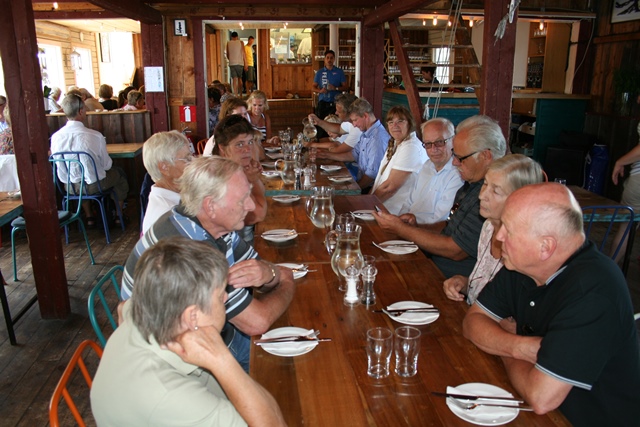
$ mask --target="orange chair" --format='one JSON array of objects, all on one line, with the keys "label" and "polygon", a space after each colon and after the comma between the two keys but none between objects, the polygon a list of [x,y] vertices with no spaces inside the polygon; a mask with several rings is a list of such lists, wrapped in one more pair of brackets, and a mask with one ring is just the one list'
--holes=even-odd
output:
[{"label": "orange chair", "polygon": [[198,141],[196,148],[196,154],[198,155],[202,155],[208,139],[202,139]]},{"label": "orange chair", "polygon": [[101,358],[103,351],[96,342],[89,340],[84,340],[77,348],[63,373],[61,378],[56,387],[50,401],[49,410],[50,427],[59,427],[58,408],[61,396],[63,397],[75,419],[80,427],[86,426],[67,388],[68,381],[77,366],[80,370],[90,390],[92,384],[92,377],[89,373],[83,358],[83,352],[88,347],[92,348],[99,358]]}]

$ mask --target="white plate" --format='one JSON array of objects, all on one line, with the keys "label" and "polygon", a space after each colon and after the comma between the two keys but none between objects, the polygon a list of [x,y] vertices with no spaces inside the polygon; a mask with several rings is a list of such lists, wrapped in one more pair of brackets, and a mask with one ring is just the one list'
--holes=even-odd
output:
[{"label": "white plate", "polygon": [[295,230],[287,229],[276,229],[272,230],[268,230],[260,236],[266,240],[276,242],[282,242],[294,239],[298,236],[297,232]]},{"label": "white plate", "polygon": [[294,279],[298,279],[303,277],[308,273],[307,269],[304,269],[304,265],[302,264],[288,263],[279,263],[277,265],[292,269],[299,269],[297,270],[303,269],[305,270],[300,271],[294,271],[293,274]]},{"label": "white plate", "polygon": [[371,210],[356,210],[358,211],[353,211],[352,214],[357,218],[363,220],[370,221],[375,220],[374,216],[371,214],[375,211]]},{"label": "white plate", "polygon": [[[289,357],[297,356],[305,354],[313,350],[318,345],[318,341],[304,341],[298,342],[263,344],[261,346],[265,351],[276,356]],[[296,327],[282,327],[269,331],[262,335],[261,339],[275,338],[285,336],[302,335],[306,335],[314,331]]]},{"label": "white plate", "polygon": [[[440,313],[421,313],[419,312],[415,313],[407,312],[397,316],[389,316],[391,319],[403,324],[412,325],[426,325],[435,322],[439,317]],[[417,301],[401,301],[388,306],[386,310],[392,310],[416,308],[432,308],[432,305]]]},{"label": "white plate", "polygon": [[276,168],[275,161],[271,161],[273,162],[261,162],[261,164],[263,167],[270,168]]},{"label": "white plate", "polygon": [[335,183],[346,183],[352,181],[352,178],[350,177],[328,177],[329,180]]},{"label": "white plate", "polygon": [[266,146],[268,147],[264,147],[264,149],[265,151],[270,153],[272,152],[276,152],[281,150],[281,147],[272,147]]},{"label": "white plate", "polygon": [[338,165],[321,165],[320,168],[321,169],[328,172],[332,172],[340,170],[342,167]]},{"label": "white plate", "polygon": [[[462,409],[449,402],[451,398],[447,398],[446,402],[451,411],[460,418],[468,422],[478,425],[489,426],[500,425],[508,423],[515,419],[519,415],[519,410],[515,408],[500,408],[480,406],[471,410]],[[501,388],[489,384],[481,383],[467,383],[455,387],[453,393],[458,392],[464,394],[503,397],[513,397],[513,395]],[[453,388],[448,388],[448,391]]]},{"label": "white plate", "polygon": [[284,204],[292,203],[301,199],[300,198],[299,196],[289,195],[278,195],[272,197],[273,200],[278,202],[281,203],[286,203]]},{"label": "white plate", "polygon": [[284,158],[284,155],[281,153],[276,152],[274,153],[266,153],[266,156],[272,159],[273,160],[280,159]]},{"label": "white plate", "polygon": [[[411,242],[400,240],[392,240],[388,241],[378,244],[380,245],[380,249],[388,253],[401,255],[404,254],[409,254],[415,252],[419,249],[417,245],[411,245]],[[396,244],[401,245],[405,244],[410,246],[382,247],[385,245],[393,245]]]},{"label": "white plate", "polygon": [[263,170],[262,175],[268,178],[273,178],[280,177],[280,173],[277,171],[264,171]]}]

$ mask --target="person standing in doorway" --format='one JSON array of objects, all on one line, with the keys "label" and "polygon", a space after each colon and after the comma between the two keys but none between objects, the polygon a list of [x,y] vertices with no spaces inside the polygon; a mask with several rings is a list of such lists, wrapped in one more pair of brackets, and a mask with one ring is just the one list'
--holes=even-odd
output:
[{"label": "person standing in doorway", "polygon": [[227,58],[229,62],[230,74],[232,81],[232,86],[234,94],[239,97],[242,95],[242,73],[248,69],[247,60],[244,47],[244,43],[238,38],[238,33],[234,31],[231,34],[231,40],[228,41],[226,48]]},{"label": "person standing in doorway", "polygon": [[247,61],[246,74],[245,91],[248,97],[253,90],[254,85],[256,80],[255,65],[253,51],[253,46],[255,38],[253,36],[249,36],[248,40],[247,45],[244,46],[246,61]]},{"label": "person standing in doorway", "polygon": [[[313,91],[319,94],[316,114],[320,119],[324,119],[327,115],[335,113],[335,97],[343,91],[347,90],[348,86],[344,72],[338,67],[334,66],[335,60],[335,52],[332,50],[326,50],[324,58],[324,67],[317,71],[314,78]],[[323,135],[318,134],[318,138],[326,135],[322,130]]]}]

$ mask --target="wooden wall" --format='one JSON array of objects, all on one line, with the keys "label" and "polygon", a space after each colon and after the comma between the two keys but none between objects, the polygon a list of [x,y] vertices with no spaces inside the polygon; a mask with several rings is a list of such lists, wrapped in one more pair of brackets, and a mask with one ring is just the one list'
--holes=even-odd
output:
[{"label": "wooden wall", "polygon": [[611,24],[611,12],[613,0],[605,0],[598,3],[596,32],[592,45],[594,59],[591,89],[592,100],[590,111],[597,113],[614,113],[616,106],[616,97],[613,79],[614,71],[622,65],[635,65],[640,68],[640,20]]},{"label": "wooden wall", "polygon": [[89,32],[82,32],[83,36],[83,40],[80,39],[80,30],[74,29],[47,21],[36,21],[35,24],[38,43],[60,45],[63,59],[63,65],[65,81],[65,87],[61,88],[64,95],[69,86],[76,84],[75,73],[69,66],[69,55],[73,50],[74,47],[89,49],[91,52],[94,83],[94,88],[86,88],[97,98],[98,89],[100,85],[98,49],[97,45],[96,34]]}]

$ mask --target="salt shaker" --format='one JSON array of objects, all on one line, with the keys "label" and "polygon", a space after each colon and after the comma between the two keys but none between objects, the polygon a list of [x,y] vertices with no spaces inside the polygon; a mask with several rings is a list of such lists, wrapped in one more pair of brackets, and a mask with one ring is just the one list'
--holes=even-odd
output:
[{"label": "salt shaker", "polygon": [[347,289],[346,293],[344,297],[344,304],[352,307],[360,304],[357,288],[358,279],[359,275],[359,269],[354,266],[355,265],[351,265],[346,268],[344,275],[347,283]]},{"label": "salt shaker", "polygon": [[361,295],[361,303],[367,306],[374,305],[376,301],[376,296],[374,290],[374,284],[377,273],[376,267],[372,265],[366,265],[362,271],[363,289]]},{"label": "salt shaker", "polygon": [[311,180],[312,170],[310,166],[307,166],[304,170],[304,182],[303,184],[304,188],[308,188],[311,187],[312,183]]}]

